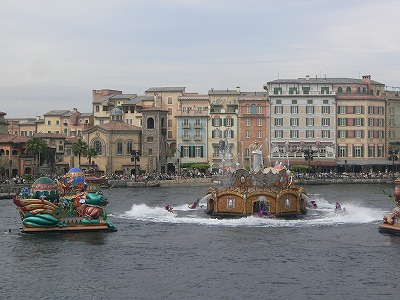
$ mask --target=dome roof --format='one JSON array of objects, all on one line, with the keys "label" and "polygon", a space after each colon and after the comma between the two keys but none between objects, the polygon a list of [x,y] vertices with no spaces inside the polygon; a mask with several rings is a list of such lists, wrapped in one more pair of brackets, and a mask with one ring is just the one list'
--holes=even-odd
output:
[{"label": "dome roof", "polygon": [[116,107],[116,108],[111,109],[109,113],[112,116],[121,116],[123,115],[123,111],[120,109]]},{"label": "dome roof", "polygon": [[82,171],[78,168],[71,168],[68,173],[81,173]]},{"label": "dome roof", "polygon": [[51,178],[47,177],[41,177],[37,179],[33,184],[33,185],[44,184],[54,184],[54,185],[56,184]]}]

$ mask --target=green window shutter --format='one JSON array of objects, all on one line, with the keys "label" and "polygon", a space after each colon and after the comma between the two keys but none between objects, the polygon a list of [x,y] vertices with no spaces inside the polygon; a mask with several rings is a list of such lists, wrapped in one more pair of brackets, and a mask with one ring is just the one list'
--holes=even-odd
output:
[{"label": "green window shutter", "polygon": [[234,138],[234,131],[232,129],[231,134],[231,138]]},{"label": "green window shutter", "polygon": [[214,123],[215,119],[213,117],[212,122],[212,126],[215,126],[215,121]]},{"label": "green window shutter", "polygon": [[204,157],[204,148],[202,145],[200,149],[201,149],[201,157]]},{"label": "green window shutter", "polygon": [[224,118],[223,121],[223,125],[226,126],[226,118]]},{"label": "green window shutter", "polygon": [[234,119],[232,117],[231,122],[231,126],[234,126]]},{"label": "green window shutter", "polygon": [[183,146],[181,146],[180,155],[180,157],[183,157]]},{"label": "green window shutter", "polygon": [[215,138],[215,134],[213,129],[212,132],[212,138]]}]

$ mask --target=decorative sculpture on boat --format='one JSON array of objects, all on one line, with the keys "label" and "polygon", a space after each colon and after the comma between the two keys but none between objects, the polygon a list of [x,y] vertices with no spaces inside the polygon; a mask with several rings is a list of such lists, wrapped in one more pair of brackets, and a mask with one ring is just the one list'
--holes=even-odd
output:
[{"label": "decorative sculpture on boat", "polygon": [[22,232],[28,232],[90,231],[92,230],[103,231],[117,231],[115,227],[108,219],[105,207],[108,203],[107,197],[101,192],[100,187],[104,180],[103,178],[85,176],[78,168],[72,168],[66,176],[56,182],[47,177],[41,177],[34,182],[31,189],[27,188],[20,189],[21,191],[13,200],[19,212],[23,223]]},{"label": "decorative sculpture on boat", "polygon": [[206,212],[211,215],[232,217],[239,216],[248,216],[252,215],[256,216],[281,217],[296,217],[307,212],[307,198],[305,189],[294,186],[293,179],[289,170],[280,162],[276,162],[275,166],[264,168],[263,164],[261,147],[256,140],[253,146],[253,166],[252,171],[241,169],[237,170],[231,175],[228,186],[224,186],[219,188],[210,188],[207,192],[208,196]]},{"label": "decorative sculpture on boat", "polygon": [[391,214],[388,214],[384,215],[383,220],[383,224],[379,224],[379,230],[380,232],[391,233],[398,235],[400,235],[400,177],[395,180],[396,185],[395,188],[395,193],[393,197],[393,199],[396,204],[396,205],[393,209]]}]

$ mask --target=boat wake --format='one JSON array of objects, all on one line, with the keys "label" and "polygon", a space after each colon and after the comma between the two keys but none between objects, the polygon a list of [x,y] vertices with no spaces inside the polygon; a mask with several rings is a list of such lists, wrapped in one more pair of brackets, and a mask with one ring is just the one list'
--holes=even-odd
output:
[{"label": "boat wake", "polygon": [[116,218],[137,220],[139,221],[162,222],[180,224],[196,224],[206,226],[248,227],[299,227],[332,226],[339,226],[342,224],[362,224],[380,221],[384,212],[381,210],[362,206],[352,202],[342,202],[341,205],[346,208],[346,214],[339,214],[335,212],[335,203],[330,203],[324,199],[316,197],[309,197],[317,203],[317,209],[308,209],[307,214],[298,219],[289,219],[291,220],[277,218],[273,219],[267,218],[261,218],[252,216],[239,218],[217,218],[207,215],[204,210],[206,206],[205,202],[200,201],[199,207],[195,209],[190,209],[187,204],[181,204],[173,205],[173,213],[169,212],[163,207],[152,207],[145,204],[134,204],[130,210],[122,213],[110,215]]}]

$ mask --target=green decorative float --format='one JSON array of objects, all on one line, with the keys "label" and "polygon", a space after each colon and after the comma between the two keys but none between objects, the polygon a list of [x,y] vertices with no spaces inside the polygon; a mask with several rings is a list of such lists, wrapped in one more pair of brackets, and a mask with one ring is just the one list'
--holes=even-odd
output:
[{"label": "green decorative float", "polygon": [[[85,177],[81,171],[75,168],[73,178],[70,171],[62,180],[56,182],[47,177],[41,177],[34,182],[31,188],[23,188],[18,195],[14,197],[13,201],[17,207],[23,223],[22,231],[26,233],[72,231],[76,232],[83,231],[117,231],[117,229],[107,218],[105,207],[108,203],[108,198],[100,191],[100,186],[105,181],[103,177]],[[90,185],[90,190],[84,188]],[[79,174],[78,180],[76,175]]]}]

